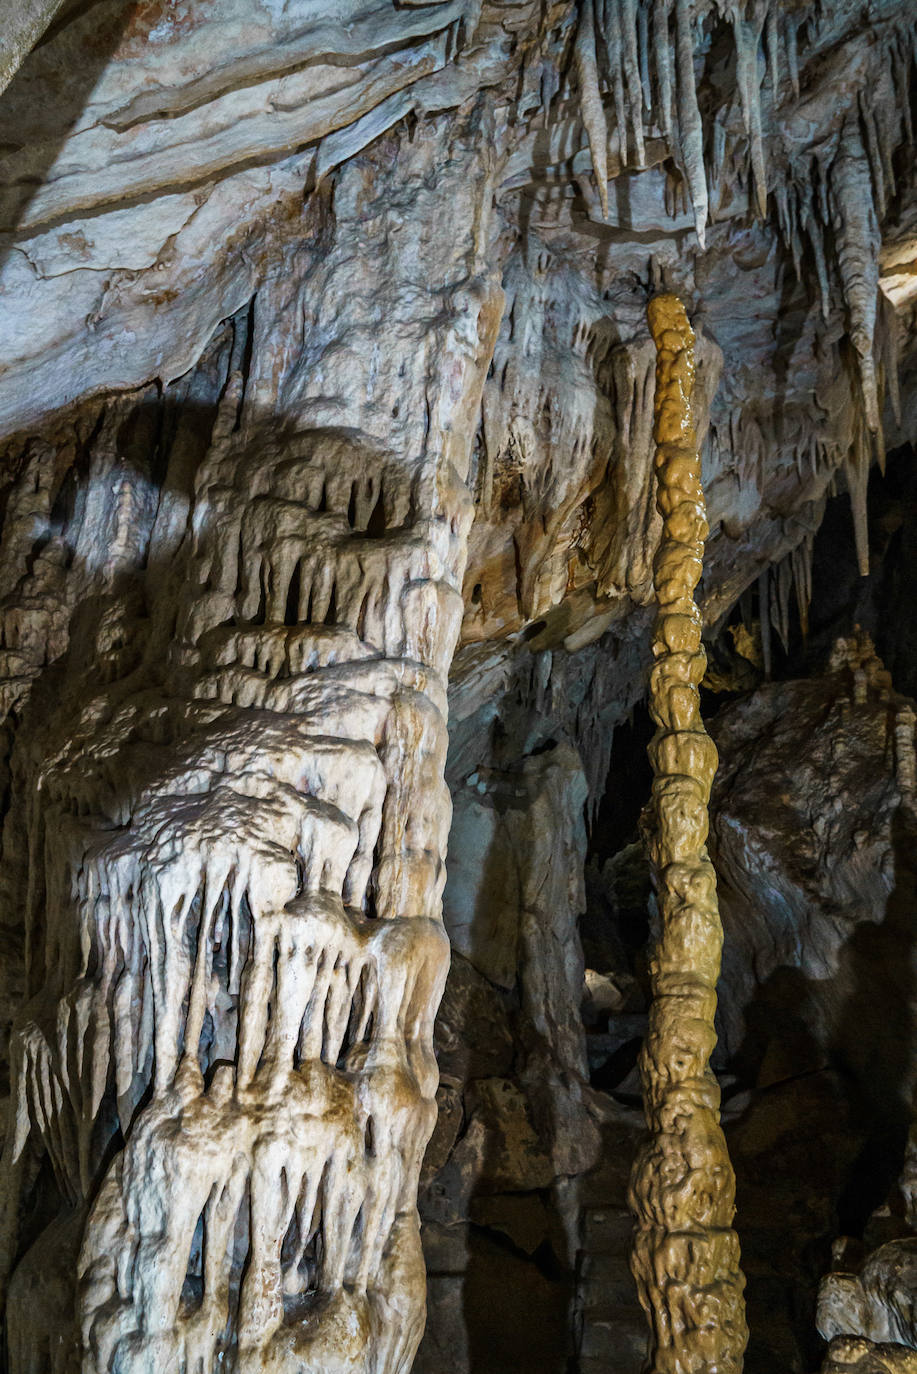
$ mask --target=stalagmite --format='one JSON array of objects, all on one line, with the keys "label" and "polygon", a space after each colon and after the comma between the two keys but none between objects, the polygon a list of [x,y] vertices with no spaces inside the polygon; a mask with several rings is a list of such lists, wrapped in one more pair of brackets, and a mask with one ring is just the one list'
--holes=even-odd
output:
[{"label": "stalagmite", "polygon": [[647,825],[647,840],[662,929],[650,963],[654,997],[641,1061],[648,1140],[638,1154],[631,1179],[630,1200],[636,1219],[632,1266],[652,1330],[649,1369],[655,1374],[739,1374],[747,1338],[738,1239],[733,1228],[735,1182],[719,1120],[720,1090],[708,1064],[715,1041],[714,1020],[722,941],[713,870],[706,849],[709,795],[717,754],[701,720],[698,686],[707,662],[701,644],[702,618],[694,600],[707,530],[692,406],[695,338],[680,300],[664,295],[649,302],[648,319],[658,352],[655,404],[657,501],[665,526],[654,569],[658,611],[654,629],[650,708],[658,729],[649,750],[655,778]]},{"label": "stalagmite", "polygon": [[895,712],[894,731],[896,776],[903,804],[913,810],[917,785],[917,757],[915,757],[915,725],[917,717],[909,703],[906,703]]}]

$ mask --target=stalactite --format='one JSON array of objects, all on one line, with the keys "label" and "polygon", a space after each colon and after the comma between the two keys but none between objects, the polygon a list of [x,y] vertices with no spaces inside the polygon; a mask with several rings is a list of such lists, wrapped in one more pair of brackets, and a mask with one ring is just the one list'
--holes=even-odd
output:
[{"label": "stalactite", "polygon": [[722,941],[713,869],[706,851],[709,791],[716,766],[716,751],[702,724],[698,687],[707,664],[701,645],[702,620],[693,595],[700,576],[707,528],[692,407],[694,380],[694,335],[680,301],[671,295],[651,300],[647,315],[658,353],[655,401],[657,500],[665,528],[653,571],[659,612],[654,626],[650,708],[658,730],[649,749],[655,777],[646,836],[662,929],[651,960],[653,1000],[641,1064],[649,1139],[638,1154],[631,1179],[630,1200],[636,1219],[632,1264],[643,1306],[650,1317],[653,1347],[648,1367],[655,1374],[683,1374],[687,1370],[738,1374],[747,1337],[737,1235],[733,1229],[735,1182],[719,1120],[720,1092],[708,1063],[715,1041],[714,1020]]},{"label": "stalactite", "polygon": [[620,0],[604,0],[604,46],[606,62],[614,105],[619,147],[622,159],[626,156],[627,136],[627,105],[623,67],[624,59],[623,38],[621,24]]},{"label": "stalactite", "polygon": [[895,423],[900,427],[902,420],[899,350],[899,326],[897,313],[894,306],[880,290],[877,329],[884,386],[889,398]]},{"label": "stalactite", "polygon": [[858,567],[861,576],[869,576],[869,553],[867,497],[870,460],[870,447],[869,436],[865,432],[865,426],[861,421],[856,428],[853,449],[844,461],[853,517],[855,542]]},{"label": "stalactite", "polygon": [[[634,139],[638,168],[645,165],[642,109],[643,103],[640,68],[637,13],[639,0],[623,0],[621,12],[621,28],[623,40],[624,69],[630,118]],[[625,135],[622,128],[621,135],[623,148]]]},{"label": "stalactite", "polygon": [[758,54],[766,11],[756,4],[754,17],[750,22],[744,18],[743,6],[733,4],[730,9],[730,18],[733,26],[737,61],[737,79],[745,128],[750,140],[750,152],[757,210],[762,219],[766,214],[767,189],[761,118],[761,98],[758,65]]},{"label": "stalactite", "polygon": [[759,612],[759,621],[762,656],[765,678],[769,680],[772,675],[772,645],[769,588],[770,573],[767,567],[760,574],[758,578]]},{"label": "stalactite", "polygon": [[809,636],[809,611],[812,595],[812,567],[814,548],[814,535],[807,534],[791,555],[800,627],[804,640]]},{"label": "stalactite", "polygon": [[776,593],[773,602],[773,617],[772,622],[778,633],[785,654],[789,652],[790,640],[790,599],[793,583],[793,572],[791,560],[785,557],[777,566],[775,571]]},{"label": "stalactite", "polygon": [[[639,66],[642,95],[642,106],[645,111],[650,111],[653,105],[652,88],[652,82],[650,72],[650,47],[649,32],[650,24],[649,3],[640,3],[637,7],[637,27]],[[641,133],[643,123],[641,115]]]},{"label": "stalactite", "polygon": [[827,266],[824,248],[824,230],[809,202],[804,212],[803,222],[813,253],[815,264],[822,318],[827,322],[830,316],[831,300]]},{"label": "stalactite", "polygon": [[787,13],[785,17],[785,26],[787,61],[791,85],[794,97],[798,99],[800,90],[797,36],[797,18],[795,14]]},{"label": "stalactite", "polygon": [[705,229],[708,213],[708,196],[703,146],[703,127],[697,99],[694,70],[694,48],[690,0],[675,0],[676,37],[677,105],[680,153],[694,211],[697,236],[701,248],[705,248]]},{"label": "stalactite", "polygon": [[878,216],[883,217],[887,208],[888,189],[885,163],[879,141],[875,117],[861,90],[858,103],[860,117],[860,126],[865,136],[865,150],[870,169],[873,189],[873,202]]},{"label": "stalactite", "polygon": [[670,7],[669,0],[653,0],[653,42],[657,87],[657,115],[663,136],[668,140],[671,136],[673,128],[673,83],[669,27]]},{"label": "stalactite", "polygon": [[712,207],[712,216],[714,219],[722,204],[723,192],[723,175],[726,153],[726,131],[721,119],[717,118],[714,122],[711,141],[711,155],[708,165],[708,194]]},{"label": "stalactite", "polygon": [[593,0],[583,0],[575,45],[575,56],[579,83],[581,114],[588,138],[598,192],[604,219],[608,218],[608,198],[607,125],[599,87],[597,63]]},{"label": "stalactite", "polygon": [[779,63],[779,42],[778,11],[776,5],[772,3],[767,8],[765,23],[765,39],[767,46],[767,58],[771,82],[771,86],[773,99],[776,105],[779,95],[780,76]]},{"label": "stalactite", "polygon": [[845,119],[837,154],[830,173],[831,190],[834,206],[833,222],[836,236],[838,259],[848,317],[849,334],[856,353],[866,422],[873,433],[879,428],[879,407],[874,349],[879,275],[879,252],[881,241],[874,203],[869,160],[863,147],[858,116],[852,113]]}]

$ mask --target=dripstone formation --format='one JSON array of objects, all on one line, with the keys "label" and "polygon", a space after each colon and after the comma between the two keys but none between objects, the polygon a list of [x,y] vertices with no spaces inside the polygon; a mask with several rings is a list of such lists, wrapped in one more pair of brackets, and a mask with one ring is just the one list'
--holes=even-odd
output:
[{"label": "dripstone formation", "polygon": [[[637,1273],[659,1371],[737,1371],[744,1339],[737,1226],[750,1316],[744,1374],[811,1374],[825,1359],[816,1294],[826,1279],[835,1360],[878,1359],[892,1321],[906,1352],[908,1283],[888,1280],[887,1246],[910,1235],[899,1194],[916,1076],[904,832],[914,809],[917,556],[910,446],[917,437],[917,35],[910,0],[754,0],[9,0],[0,13],[0,1362],[2,1374],[256,1374],[640,1374],[648,1326],[631,1270],[628,1192],[636,1151]],[[710,840],[726,937],[713,1043],[720,939],[704,814],[714,757],[696,702],[706,652],[705,717],[721,752]],[[654,907],[638,821],[650,793],[648,683],[655,694]],[[896,988],[888,1036],[862,1032],[884,979]],[[814,1140],[830,1139],[830,1168],[809,1172]],[[876,686],[871,642],[893,676]],[[867,1083],[865,1045],[884,1068]]]},{"label": "dripstone formation", "polygon": [[650,750],[654,776],[647,840],[661,924],[661,934],[650,959],[653,1000],[641,1064],[649,1139],[635,1161],[630,1194],[636,1222],[632,1268],[652,1326],[651,1368],[661,1374],[684,1374],[691,1370],[740,1371],[746,1339],[738,1238],[732,1226],[735,1209],[735,1181],[719,1119],[720,1089],[708,1063],[715,1044],[714,1019],[722,942],[714,871],[706,850],[710,790],[717,763],[716,748],[703,726],[698,689],[707,663],[701,644],[702,621],[693,596],[702,571],[706,524],[698,447],[692,413],[694,383],[694,335],[681,302],[670,294],[651,300],[647,316],[657,350],[655,419],[657,502],[664,529],[653,569],[659,611],[654,625],[650,709],[657,728]]},{"label": "dripstone formation", "polygon": [[[36,710],[43,724],[12,763],[17,805],[7,820],[30,836],[24,879],[27,996],[11,1033],[11,1123],[3,1160],[3,1242],[7,1341],[11,1369],[60,1371],[243,1370],[403,1371],[409,1369],[423,1329],[425,1279],[416,1208],[418,1174],[437,1111],[433,1026],[450,956],[440,910],[451,805],[443,774],[447,741],[445,681],[461,618],[460,589],[472,508],[465,485],[471,430],[502,307],[499,285],[479,273],[473,224],[453,222],[453,279],[434,288],[440,315],[425,341],[387,360],[410,407],[401,426],[367,385],[351,398],[329,354],[322,382],[307,374],[296,393],[297,428],[249,426],[237,381],[231,377],[183,517],[161,504],[144,555],[160,568],[171,545],[179,575],[149,587],[149,616],[128,620],[118,594],[132,576],[115,571]],[[353,253],[323,252],[312,330],[357,341],[372,323],[358,294],[339,309],[354,273]],[[359,251],[381,261],[389,228],[383,173],[368,166],[337,199],[337,218],[359,214]],[[468,209],[476,204],[475,156],[459,138],[454,175],[466,180]],[[138,532],[134,491],[126,485],[115,547]]]}]

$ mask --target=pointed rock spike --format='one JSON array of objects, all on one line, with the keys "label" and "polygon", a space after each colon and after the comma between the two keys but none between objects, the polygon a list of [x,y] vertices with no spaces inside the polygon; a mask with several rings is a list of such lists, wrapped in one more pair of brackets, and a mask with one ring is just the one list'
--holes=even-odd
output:
[{"label": "pointed rock spike", "polygon": [[705,229],[708,213],[708,197],[703,150],[703,128],[697,98],[694,70],[694,47],[691,20],[690,0],[675,0],[677,69],[677,99],[680,148],[689,192],[694,210],[697,237],[701,249],[705,249]]},{"label": "pointed rock spike", "polygon": [[580,14],[580,20],[575,43],[575,58],[579,83],[581,114],[589,143],[596,182],[604,219],[608,220],[608,202],[607,125],[599,88],[596,54],[594,17],[592,0],[584,0]]}]

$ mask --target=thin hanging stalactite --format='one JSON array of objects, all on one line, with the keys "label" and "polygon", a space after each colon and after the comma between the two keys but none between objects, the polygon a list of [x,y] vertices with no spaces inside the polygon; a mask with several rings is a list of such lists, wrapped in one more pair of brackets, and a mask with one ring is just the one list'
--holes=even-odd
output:
[{"label": "thin hanging stalactite", "polygon": [[650,964],[653,998],[641,1063],[648,1138],[638,1154],[631,1179],[630,1204],[636,1219],[632,1263],[642,1305],[650,1318],[652,1350],[646,1369],[654,1374],[739,1374],[747,1338],[738,1238],[733,1228],[735,1181],[719,1119],[720,1090],[708,1063],[716,1040],[714,1021],[722,942],[714,871],[706,850],[709,793],[718,758],[700,715],[699,685],[706,668],[700,612],[694,600],[707,532],[700,459],[693,420],[694,334],[679,298],[668,294],[651,300],[647,317],[657,350],[655,413],[657,504],[665,526],[653,570],[658,609],[654,627],[650,709],[658,730],[648,751],[655,775],[645,834],[662,927]]},{"label": "thin hanging stalactite", "polygon": [[677,75],[677,105],[679,141],[682,165],[694,214],[697,238],[701,249],[705,248],[705,228],[708,216],[708,196],[703,143],[703,128],[697,96],[694,67],[694,42],[691,24],[692,16],[688,0],[675,0]]},{"label": "thin hanging stalactite", "polygon": [[[748,136],[757,213],[763,219],[766,215],[767,187],[765,157],[762,130],[760,82],[758,67],[758,57],[762,34],[769,11],[767,7],[756,6],[751,20],[746,18],[744,5],[732,4],[728,13],[733,26],[736,51],[737,81],[745,129]],[[772,72],[775,65],[772,56]]]},{"label": "thin hanging stalactite", "polygon": [[831,169],[831,188],[834,204],[834,225],[837,238],[837,255],[848,319],[848,326],[860,376],[862,401],[868,428],[873,434],[879,430],[880,414],[875,359],[875,337],[879,290],[879,254],[881,238],[873,197],[869,160],[863,145],[857,116],[850,114],[845,121],[837,155]]},{"label": "thin hanging stalactite", "polygon": [[603,218],[608,219],[608,199],[607,126],[598,83],[593,9],[591,0],[586,0],[581,11],[575,46],[575,58],[579,80],[582,117],[587,133]]}]

